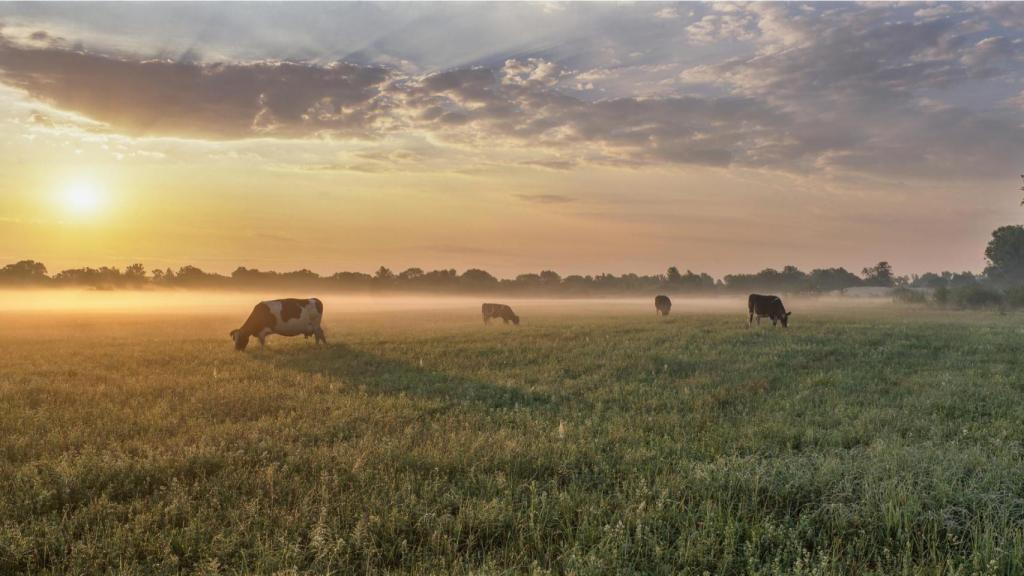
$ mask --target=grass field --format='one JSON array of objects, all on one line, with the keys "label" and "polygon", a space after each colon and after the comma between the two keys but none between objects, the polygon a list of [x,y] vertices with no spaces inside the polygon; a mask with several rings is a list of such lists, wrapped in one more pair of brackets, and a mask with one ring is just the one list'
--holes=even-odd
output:
[{"label": "grass field", "polygon": [[680,574],[1016,574],[1024,572],[1024,328],[1021,317],[876,306],[849,308],[809,303],[795,310],[790,329],[746,329],[742,302],[713,309],[694,303],[659,321],[649,302],[515,303],[523,326],[481,325],[475,303],[448,301],[431,311],[427,303],[377,307],[326,303],[327,348],[299,339],[270,338],[267,349],[235,353],[227,334],[251,310],[252,297],[233,306],[161,306],[151,315],[123,312],[1,312],[0,321],[0,574],[472,573]]}]

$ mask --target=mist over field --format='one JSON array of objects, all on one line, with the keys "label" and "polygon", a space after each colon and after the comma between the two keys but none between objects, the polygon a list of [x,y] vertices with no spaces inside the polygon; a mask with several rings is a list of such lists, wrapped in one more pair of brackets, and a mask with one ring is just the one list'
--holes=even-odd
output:
[{"label": "mist over field", "polygon": [[[527,298],[504,295],[469,295],[455,296],[447,294],[385,295],[357,295],[326,292],[308,294],[294,291],[287,292],[202,290],[123,290],[113,291],[65,289],[51,290],[0,290],[0,313],[73,313],[202,316],[237,316],[240,323],[260,300],[282,297],[316,297],[323,301],[327,320],[362,314],[393,316],[411,312],[427,312],[462,319],[468,315],[479,318],[481,304],[485,302],[510,303],[528,319],[531,312],[547,314],[654,315],[653,297]],[[745,318],[747,311],[747,296],[728,295],[705,297],[670,294],[672,298],[673,314],[731,314]],[[802,313],[818,312],[826,310],[850,310],[883,306],[892,302],[892,298],[882,295],[873,297],[797,296],[786,298],[787,306]]]}]

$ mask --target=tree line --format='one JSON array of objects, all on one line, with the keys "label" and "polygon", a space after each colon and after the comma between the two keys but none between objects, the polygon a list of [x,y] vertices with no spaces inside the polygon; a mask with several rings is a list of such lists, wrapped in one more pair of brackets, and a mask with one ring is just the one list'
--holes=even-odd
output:
[{"label": "tree line", "polygon": [[717,280],[708,274],[668,267],[665,274],[647,275],[632,274],[562,275],[550,270],[501,279],[484,270],[473,268],[459,273],[454,269],[425,271],[419,268],[410,268],[397,273],[382,265],[375,273],[341,272],[326,276],[304,269],[287,272],[266,271],[240,267],[229,275],[207,272],[195,266],[147,270],[141,262],[126,267],[74,268],[51,274],[42,262],[24,260],[0,267],[0,287],[84,287],[98,289],[136,289],[161,287],[195,289],[297,289],[366,292],[495,293],[550,296],[637,295],[659,291],[690,294],[741,293],[758,291],[788,293],[826,293],[860,287],[890,287],[952,290],[979,285],[1004,288],[1024,284],[1024,226],[1006,226],[996,230],[985,252],[989,266],[980,275],[968,271],[897,275],[889,263],[883,261],[856,274],[841,267],[816,269],[806,272],[794,266],[785,266],[780,270],[768,268],[754,274],[728,274]]}]

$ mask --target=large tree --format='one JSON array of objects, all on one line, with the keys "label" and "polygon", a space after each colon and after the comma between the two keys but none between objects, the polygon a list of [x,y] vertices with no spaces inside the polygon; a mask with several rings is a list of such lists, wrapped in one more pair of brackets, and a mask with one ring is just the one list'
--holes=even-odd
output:
[{"label": "large tree", "polygon": [[890,287],[894,285],[895,279],[891,265],[886,261],[881,261],[876,266],[865,268],[861,271],[864,276],[864,284],[868,286],[873,286]]},{"label": "large tree", "polygon": [[985,255],[989,265],[984,272],[991,280],[1005,284],[1016,284],[1024,282],[1024,226],[1016,225],[1014,226],[1005,226],[998,228],[992,233],[992,237],[985,251]]}]

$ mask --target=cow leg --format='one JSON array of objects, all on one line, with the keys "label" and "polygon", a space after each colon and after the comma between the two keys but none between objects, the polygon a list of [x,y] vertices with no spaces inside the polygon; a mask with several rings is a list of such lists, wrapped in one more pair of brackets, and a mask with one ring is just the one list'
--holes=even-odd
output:
[{"label": "cow leg", "polygon": [[265,347],[265,342],[266,336],[262,335],[257,336],[257,337],[259,341],[261,349]]},{"label": "cow leg", "polygon": [[488,325],[489,323],[489,317],[485,315],[483,316],[482,316],[484,325]]},{"label": "cow leg", "polygon": [[756,316],[756,322],[759,327],[760,321],[761,316],[757,315],[759,316]]},{"label": "cow leg", "polygon": [[322,343],[326,344],[327,342],[324,333],[322,329],[318,327],[314,334],[316,338],[316,344]]}]

